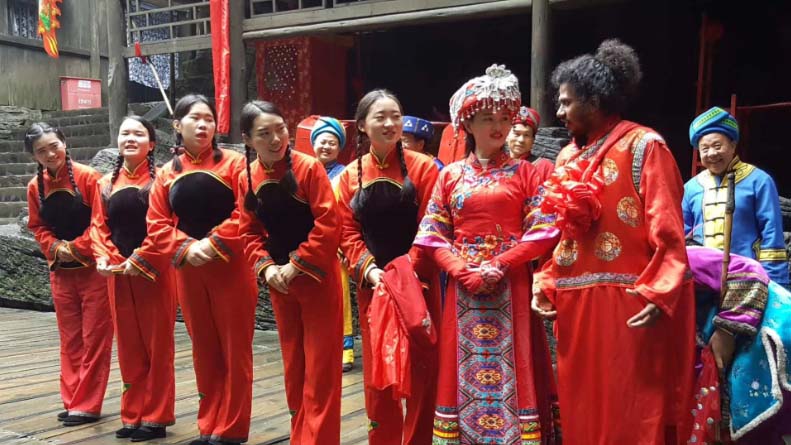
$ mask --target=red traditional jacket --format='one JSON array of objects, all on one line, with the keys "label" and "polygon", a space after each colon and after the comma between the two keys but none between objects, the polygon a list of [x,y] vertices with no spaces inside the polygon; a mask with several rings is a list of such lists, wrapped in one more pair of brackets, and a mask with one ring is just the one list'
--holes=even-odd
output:
[{"label": "red traditional jacket", "polygon": [[267,266],[275,264],[282,265],[289,262],[301,272],[320,282],[331,268],[337,267],[337,252],[340,238],[339,221],[335,196],[324,166],[314,158],[295,151],[291,151],[292,170],[297,181],[297,191],[291,195],[281,187],[281,181],[287,170],[286,159],[277,162],[268,170],[257,158],[250,166],[253,190],[259,201],[258,211],[254,213],[244,209],[246,193],[250,190],[246,171],[239,178],[238,208],[242,209],[240,216],[240,234],[245,244],[245,253],[249,263],[253,265],[256,276],[260,276]]},{"label": "red traditional jacket", "polygon": [[[210,244],[219,257],[226,262],[234,255],[243,255],[243,244],[238,235],[239,223],[239,211],[236,206],[239,176],[245,169],[245,158],[243,154],[234,151],[222,149],[222,158],[215,162],[213,152],[210,148],[194,157],[186,151],[179,156],[182,166],[182,172],[175,172],[171,161],[162,167],[151,189],[147,216],[148,234],[151,239],[153,249],[169,257],[176,268],[181,267],[189,247],[202,238],[208,238]],[[140,263],[139,258],[144,256],[136,252],[129,259]]]},{"label": "red traditional jacket", "polygon": [[[59,268],[76,268],[90,266],[93,262],[92,244],[89,233],[92,203],[100,174],[89,166],[72,162],[74,180],[82,197],[82,206],[74,205],[75,193],[70,181],[66,165],[60,168],[53,178],[45,168],[44,175],[44,199],[46,203],[46,214],[42,214],[42,204],[40,200],[38,178],[34,176],[28,184],[27,196],[29,207],[29,219],[28,226],[39,244],[51,270]],[[64,243],[76,261],[62,264],[56,258],[57,249]]]},{"label": "red traditional jacket", "polygon": [[[350,275],[358,284],[364,282],[367,268],[375,262],[379,268],[384,268],[387,264],[379,264],[366,243],[362,227],[351,207],[351,202],[360,185],[358,162],[352,161],[340,175],[338,181],[339,209],[342,225],[340,246],[343,253],[348,260]],[[434,184],[438,176],[438,170],[432,159],[422,154],[404,150],[404,158],[409,177],[415,186],[417,211],[414,229],[404,253],[408,251],[413,259],[414,268],[420,277],[425,280],[431,277],[432,261],[423,258],[418,248],[410,246],[429,201]],[[389,183],[399,189],[403,186],[403,179],[396,150],[392,150],[381,162],[371,152],[362,156],[362,182],[364,188],[374,187]],[[404,227],[393,227],[391,236],[403,236],[408,229]],[[381,242],[381,239],[369,239],[368,242]],[[384,238],[387,234],[381,234],[376,238]]]},{"label": "red traditional jacket", "polygon": [[163,260],[163,255],[156,251],[151,238],[147,238],[147,225],[148,195],[142,197],[139,191],[155,180],[150,177],[149,162],[145,160],[132,171],[122,167],[115,182],[111,187],[106,200],[103,194],[111,183],[112,175],[108,173],[98,181],[94,199],[91,236],[95,258],[108,258],[110,265],[119,265],[128,259],[148,280],[155,281],[169,264]]},{"label": "red traditional jacket", "polygon": [[682,217],[679,205],[683,188],[674,159],[661,137],[651,129],[626,121],[621,122],[583,153],[573,144],[568,146],[559,154],[557,166],[590,161],[589,169],[595,169],[604,189],[596,196],[601,205],[600,217],[593,220],[588,230],[575,236],[564,229],[561,239],[554,252],[553,259],[538,276],[538,285],[551,297],[555,291],[569,290],[604,285],[633,288],[668,314],[672,315],[684,281],[689,279]]}]

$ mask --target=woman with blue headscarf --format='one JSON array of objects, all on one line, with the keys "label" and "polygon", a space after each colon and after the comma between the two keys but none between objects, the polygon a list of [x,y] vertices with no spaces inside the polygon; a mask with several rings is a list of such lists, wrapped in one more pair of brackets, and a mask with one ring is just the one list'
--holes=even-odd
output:
[{"label": "woman with blue headscarf", "polygon": [[731,246],[731,252],[759,261],[771,279],[782,286],[789,287],[789,275],[778,193],[773,179],[764,171],[739,159],[736,150],[739,137],[739,127],[735,117],[719,107],[713,107],[696,118],[690,126],[689,135],[693,148],[699,150],[701,162],[706,169],[685,184],[682,204],[685,229],[698,244],[718,249],[723,249],[725,211],[727,196],[727,173],[731,168],[735,173],[735,206]]},{"label": "woman with blue headscarf", "polygon": [[[333,117],[321,116],[316,121],[310,135],[310,140],[317,158],[322,162],[335,189],[337,189],[337,177],[344,170],[345,166],[337,161],[340,151],[344,149],[346,142],[346,134],[342,123]],[[347,372],[353,369],[354,361],[354,341],[349,279],[347,269],[342,266],[343,309],[344,323],[343,350],[342,371]]]}]

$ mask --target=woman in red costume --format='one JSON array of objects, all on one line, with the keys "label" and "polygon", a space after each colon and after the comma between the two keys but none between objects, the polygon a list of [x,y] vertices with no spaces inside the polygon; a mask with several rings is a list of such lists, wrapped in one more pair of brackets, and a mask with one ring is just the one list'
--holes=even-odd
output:
[{"label": "woman in red costume", "polygon": [[[155,130],[150,122],[137,116],[128,116],[121,123],[117,140],[119,152],[114,170],[100,179],[94,201],[91,235],[98,273],[108,277],[109,302],[116,332],[119,365],[123,382],[123,392],[121,398],[121,420],[124,426],[115,433],[117,438],[130,438],[134,442],[166,437],[166,427],[175,423],[174,332],[176,297],[172,271],[168,258],[152,250],[151,238],[147,238],[146,214],[148,209],[149,192],[156,177],[156,170],[154,162]],[[129,259],[134,252],[137,259]]]},{"label": "woman in red costume", "polygon": [[506,139],[507,144],[511,157],[524,160],[533,164],[538,171],[542,181],[548,179],[554,169],[554,163],[547,159],[538,157],[531,154],[540,122],[540,116],[536,110],[523,106],[515,113],[512,122],[513,125]]},{"label": "woman in red costume", "polygon": [[342,309],[340,271],[337,252],[340,234],[335,196],[325,168],[319,160],[290,149],[288,130],[281,113],[271,102],[253,101],[243,106],[241,124],[247,155],[253,150],[256,156],[240,179],[239,207],[244,209],[240,216],[240,233],[246,244],[245,253],[256,274],[268,284],[277,323],[285,370],[286,397],[291,414],[291,443],[305,445],[339,445],[340,439],[341,369],[337,365],[342,355]]},{"label": "woman in red costume", "polygon": [[106,279],[96,272],[89,233],[92,205],[99,173],[89,167],[72,161],[69,156],[63,132],[44,123],[35,123],[25,133],[25,147],[37,161],[37,175],[28,184],[27,196],[29,207],[29,227],[41,247],[50,269],[50,282],[60,336],[61,371],[60,392],[65,410],[57,415],[64,426],[74,426],[96,421],[100,415],[109,375],[113,332],[109,311]]},{"label": "woman in red costume", "polygon": [[401,401],[394,399],[391,390],[381,391],[370,385],[372,356],[369,325],[366,314],[372,298],[372,287],[381,281],[384,267],[394,258],[409,253],[418,276],[429,287],[425,292],[427,306],[434,321],[438,319],[440,301],[437,273],[430,260],[422,257],[412,243],[438,173],[436,166],[429,157],[403,149],[401,145],[402,123],[402,108],[396,97],[386,90],[372,90],[360,100],[355,116],[358,133],[356,162],[351,163],[341,174],[339,181],[339,206],[342,224],[341,248],[349,263],[351,277],[356,281],[362,335],[366,408],[369,420],[369,444],[374,445],[423,445],[430,442],[432,430],[432,415],[436,386],[436,349],[413,351],[421,357],[413,361],[413,393],[406,401],[406,416],[403,412]]},{"label": "woman in red costume", "polygon": [[[200,95],[188,95],[177,101],[174,112],[174,123],[179,147],[175,150],[173,159],[162,167],[151,190],[148,213],[148,232],[153,249],[167,256],[176,269],[175,276],[178,298],[193,345],[193,358],[200,400],[198,415],[199,439],[192,441],[191,445],[243,443],[247,440],[250,423],[252,391],[252,344],[257,298],[256,282],[244,254],[244,242],[239,236],[239,209],[235,206],[239,195],[239,177],[245,169],[245,156],[239,153],[218,148],[215,141],[216,113],[205,97]],[[129,260],[140,264],[145,259],[133,253]]]},{"label": "woman in red costume", "polygon": [[553,247],[558,235],[553,216],[544,215],[538,207],[542,177],[532,164],[511,158],[504,145],[520,100],[517,78],[503,66],[492,65],[483,76],[468,81],[451,98],[450,107],[453,127],[466,129],[467,159],[450,164],[441,172],[414,244],[422,247],[450,277],[441,325],[440,344],[440,369],[433,441],[435,445],[466,444],[535,445],[556,444],[555,426],[557,410],[550,356],[542,321],[530,311],[532,272],[530,263]]},{"label": "woman in red costume", "polygon": [[661,136],[651,129],[621,118],[642,76],[635,50],[614,39],[602,43],[595,55],[587,54],[558,65],[551,81],[559,90],[557,117],[564,122],[575,140],[560,153],[555,171],[545,186],[544,210],[556,212],[561,238],[552,258],[537,275],[534,306],[542,316],[556,316],[559,402],[563,417],[563,439],[565,444],[608,445],[612,444],[657,445],[687,443],[690,434],[688,405],[692,391],[694,362],[695,314],[693,287],[687,263],[683,220],[680,204],[683,192],[681,178],[673,156]]}]

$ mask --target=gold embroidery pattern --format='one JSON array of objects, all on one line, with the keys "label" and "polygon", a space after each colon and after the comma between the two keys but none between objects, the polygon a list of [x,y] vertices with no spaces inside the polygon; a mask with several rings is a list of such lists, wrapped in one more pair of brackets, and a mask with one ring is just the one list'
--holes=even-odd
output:
[{"label": "gold embroidery pattern", "polygon": [[630,197],[624,197],[619,202],[617,206],[617,214],[620,220],[631,227],[637,227],[640,222],[640,211],[634,198]]},{"label": "gold embroidery pattern", "polygon": [[560,266],[570,266],[575,263],[578,257],[578,245],[576,241],[572,239],[565,239],[559,243],[555,251],[555,262]]},{"label": "gold embroidery pattern", "polygon": [[614,160],[607,158],[602,162],[602,171],[605,185],[611,185],[617,180],[619,173],[617,166]]},{"label": "gold embroidery pattern", "polygon": [[489,414],[481,416],[478,420],[478,424],[482,427],[487,430],[501,430],[505,425],[505,420],[501,417],[497,415],[487,415]]},{"label": "gold embroidery pattern", "polygon": [[596,246],[595,255],[600,259],[606,261],[612,261],[621,255],[622,247],[621,242],[617,236],[610,232],[603,232],[596,237]]}]

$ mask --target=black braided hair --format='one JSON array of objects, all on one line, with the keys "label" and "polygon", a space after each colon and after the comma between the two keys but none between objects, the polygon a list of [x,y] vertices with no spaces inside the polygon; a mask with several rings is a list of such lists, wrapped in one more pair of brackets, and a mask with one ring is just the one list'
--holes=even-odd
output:
[{"label": "black braided hair", "polygon": [[[53,127],[44,122],[38,122],[32,124],[28,129],[24,137],[24,142],[26,150],[30,155],[34,155],[34,143],[45,134],[54,133],[62,143],[66,144],[66,138],[62,131],[58,128]],[[40,204],[43,205],[45,197],[44,184],[44,179],[43,175],[44,171],[44,166],[40,163],[37,162],[37,181],[39,198]],[[75,193],[77,190],[75,185],[75,187]],[[68,158],[68,151],[67,153],[67,160]]]},{"label": "black braided hair", "polygon": [[149,172],[150,181],[143,187],[140,190],[139,196],[142,202],[148,203],[148,199],[150,190],[151,189],[156,178],[156,170],[154,150],[153,148],[147,155],[148,166]]},{"label": "black braided hair", "polygon": [[[350,205],[355,214],[358,215],[366,203],[367,199],[366,193],[363,191],[362,172],[362,158],[367,147],[363,147],[366,140],[370,146],[367,136],[361,129],[363,126],[373,104],[380,99],[387,98],[393,100],[398,106],[400,112],[403,113],[403,107],[397,97],[391,92],[385,89],[376,89],[367,93],[359,102],[355,114],[355,123],[358,130],[357,145],[358,189]],[[407,202],[415,199],[416,192],[414,184],[409,177],[403,153],[402,143],[399,140],[396,144],[396,148],[403,178],[403,185],[401,191],[401,198],[402,202]]]},{"label": "black braided hair", "polygon": [[[139,197],[144,203],[148,203],[148,193],[156,176],[156,171],[154,163],[154,150],[156,143],[156,130],[152,123],[143,117],[136,115],[130,115],[125,117],[123,122],[127,120],[132,120],[138,122],[146,129],[150,143],[153,145],[146,157],[149,164],[149,175],[152,180],[144,187],[140,189]],[[111,178],[110,183],[102,189],[102,201],[106,205],[112,193],[112,189],[119,176],[122,166],[123,168],[124,158],[122,155],[122,148],[119,143],[119,151]]]},{"label": "black braided hair", "polygon": [[124,159],[121,154],[121,150],[119,146],[119,152],[116,159],[110,182],[103,188],[101,192],[102,200],[103,204],[106,206],[112,193],[112,189],[120,173],[120,171],[123,165]]},{"label": "black braided hair", "polygon": [[67,148],[65,160],[67,171],[69,178],[70,184],[72,185],[74,192],[74,205],[78,206],[82,204],[82,196],[79,190],[74,177],[72,161],[69,152]]},{"label": "black braided hair", "polygon": [[356,217],[363,208],[364,208],[368,198],[368,193],[363,187],[363,175],[362,158],[365,152],[363,147],[366,137],[362,132],[358,130],[356,140],[356,159],[358,172],[357,173],[358,188],[351,201],[350,206]]},{"label": "black braided hair", "polygon": [[[243,107],[240,118],[240,127],[244,136],[251,138],[255,119],[262,114],[272,114],[283,118],[282,112],[271,102],[259,100],[254,100],[249,102]],[[248,192],[245,198],[245,209],[252,212],[256,211],[260,203],[254,192],[252,181],[250,163],[254,161],[257,156],[250,156],[254,153],[254,149],[245,144],[245,153],[247,160]],[[297,191],[297,181],[292,168],[292,150],[290,142],[284,156],[286,163],[287,169],[286,173],[279,182],[279,186],[292,195]]]},{"label": "black braided hair", "polygon": [[[212,113],[215,123],[217,119],[217,113],[215,107],[211,104],[206,96],[199,94],[188,94],[177,101],[174,109],[173,116],[174,120],[179,121],[188,115],[194,105],[202,103],[206,105]],[[173,154],[172,163],[175,172],[181,172],[183,167],[179,157],[183,150],[183,138],[181,134],[176,131],[176,145],[172,150]],[[213,158],[214,162],[218,162],[223,158],[222,150],[218,147],[216,139],[216,130],[212,142]]]}]

